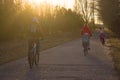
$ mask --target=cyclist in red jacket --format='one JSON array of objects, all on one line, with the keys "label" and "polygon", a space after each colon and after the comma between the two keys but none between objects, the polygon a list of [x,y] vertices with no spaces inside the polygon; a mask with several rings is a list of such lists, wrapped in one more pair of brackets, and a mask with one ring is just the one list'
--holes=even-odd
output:
[{"label": "cyclist in red jacket", "polygon": [[93,36],[92,35],[92,33],[90,29],[87,24],[84,24],[83,28],[81,32],[81,35],[85,35],[83,34],[88,33],[89,37]]},{"label": "cyclist in red jacket", "polygon": [[82,41],[88,41],[88,49],[90,49],[90,37],[92,36],[92,32],[87,24],[84,24],[84,25],[81,32],[82,37]]}]

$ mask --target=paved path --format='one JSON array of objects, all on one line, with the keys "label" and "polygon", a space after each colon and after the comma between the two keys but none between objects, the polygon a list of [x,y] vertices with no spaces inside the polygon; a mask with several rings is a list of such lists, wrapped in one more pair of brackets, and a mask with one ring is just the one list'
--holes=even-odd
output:
[{"label": "paved path", "polygon": [[27,62],[27,58],[22,59],[12,62],[0,66],[0,80],[119,80],[113,68],[112,63],[110,58],[106,52],[107,52],[101,44],[100,44],[98,40],[93,39],[91,42],[91,50],[90,50],[88,55],[86,56],[83,55],[83,50],[81,45],[81,41],[79,38],[78,40],[72,41],[56,47],[43,51],[40,54],[40,62],[38,67],[34,67],[31,71],[31,68],[30,70]]}]

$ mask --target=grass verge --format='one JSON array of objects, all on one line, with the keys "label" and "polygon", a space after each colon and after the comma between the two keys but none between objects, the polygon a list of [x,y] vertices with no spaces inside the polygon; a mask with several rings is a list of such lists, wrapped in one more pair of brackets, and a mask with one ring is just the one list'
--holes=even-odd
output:
[{"label": "grass verge", "polygon": [[114,63],[114,67],[115,69],[118,73],[120,76],[120,39],[113,37],[109,39],[108,42],[109,44],[110,42],[110,46],[111,52],[110,53],[112,57],[112,59]]},{"label": "grass verge", "polygon": [[[27,40],[14,40],[16,41],[12,41],[1,43],[0,46],[0,65],[13,61],[27,56],[28,47],[27,42]],[[41,45],[40,49],[41,51],[46,49],[51,48],[64,43],[72,40],[78,39],[80,36],[79,32],[64,32],[66,33],[62,33],[53,35],[46,36],[44,40],[41,41]]]}]

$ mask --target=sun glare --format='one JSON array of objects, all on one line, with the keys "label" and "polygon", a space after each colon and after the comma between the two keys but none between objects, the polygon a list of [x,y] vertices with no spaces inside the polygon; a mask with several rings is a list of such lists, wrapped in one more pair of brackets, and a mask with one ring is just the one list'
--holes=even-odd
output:
[{"label": "sun glare", "polygon": [[67,9],[70,8],[72,9],[74,5],[74,0],[68,0],[70,1],[66,0],[23,0],[23,2],[28,3],[29,3],[33,6],[38,6],[45,3],[46,3],[50,4],[54,6],[60,5],[59,6],[67,8]]}]

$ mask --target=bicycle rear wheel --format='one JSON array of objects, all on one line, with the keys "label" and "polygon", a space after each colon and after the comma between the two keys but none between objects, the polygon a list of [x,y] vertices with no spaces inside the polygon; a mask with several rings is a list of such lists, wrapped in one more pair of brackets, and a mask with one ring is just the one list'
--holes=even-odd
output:
[{"label": "bicycle rear wheel", "polygon": [[88,42],[84,42],[83,44],[84,50],[84,55],[85,57],[88,53]]},{"label": "bicycle rear wheel", "polygon": [[85,57],[88,53],[88,49],[86,47],[84,50],[84,55]]}]

